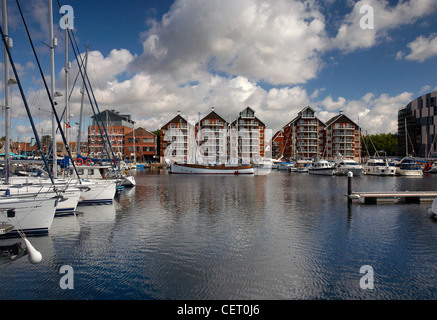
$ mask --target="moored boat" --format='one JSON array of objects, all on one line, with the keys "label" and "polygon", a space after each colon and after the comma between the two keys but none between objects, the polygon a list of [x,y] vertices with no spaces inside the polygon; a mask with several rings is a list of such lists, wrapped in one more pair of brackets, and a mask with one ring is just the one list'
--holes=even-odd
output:
[{"label": "moored boat", "polygon": [[318,175],[326,175],[331,176],[333,175],[335,170],[335,166],[326,160],[321,159],[316,161],[308,168],[308,172],[311,174]]},{"label": "moored boat", "polygon": [[405,157],[397,164],[396,165],[396,173],[397,175],[406,176],[422,176],[423,172],[422,168],[414,159]]},{"label": "moored boat", "polygon": [[334,174],[339,175],[346,175],[349,173],[347,172],[352,172],[354,176],[360,176],[363,174],[364,170],[363,166],[360,165],[355,161],[351,159],[342,159],[336,161],[336,169],[334,173]]},{"label": "moored boat", "polygon": [[364,167],[364,173],[367,175],[388,176],[393,176],[396,174],[396,170],[395,166],[391,166],[386,159],[369,159]]},{"label": "moored boat", "polygon": [[254,174],[254,170],[253,165],[215,165],[193,164],[186,164],[172,163],[170,169],[172,174],[231,174],[235,175],[244,174]]}]

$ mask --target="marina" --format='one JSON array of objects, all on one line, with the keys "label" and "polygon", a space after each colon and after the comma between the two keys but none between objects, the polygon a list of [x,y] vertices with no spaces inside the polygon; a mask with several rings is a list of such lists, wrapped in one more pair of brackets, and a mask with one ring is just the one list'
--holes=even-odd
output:
[{"label": "marina", "polygon": [[[0,299],[132,299],[136,300],[281,299],[291,300],[312,299],[437,299],[435,254],[437,239],[437,222],[428,211],[430,203],[421,203],[378,205],[349,205],[344,195],[348,182],[346,176],[327,176],[285,172],[277,170],[266,172],[257,169],[253,175],[172,175],[166,170],[147,169],[135,171],[136,186],[125,190],[115,198],[113,204],[84,206],[80,205],[74,215],[55,218],[47,236],[29,238],[33,245],[42,255],[42,262],[33,266],[26,257],[13,261],[2,257],[0,279]],[[436,175],[427,174],[420,178],[400,176],[391,177],[369,176],[354,177],[354,190],[419,190],[429,192],[435,190]],[[365,264],[375,268],[375,290],[360,289],[360,268]],[[74,290],[60,289],[60,268],[67,265],[74,269]],[[10,244],[11,239],[1,241],[1,245]]]},{"label": "marina", "polygon": [[[179,1],[98,4],[75,1],[69,5],[48,0],[37,7],[26,2],[2,0],[2,21],[0,29],[3,50],[1,90],[3,94],[4,137],[0,141],[0,300],[219,300],[437,300],[437,136],[437,92],[424,61],[436,54],[418,58],[417,41],[432,43],[432,16],[416,25],[417,30],[406,35],[392,34],[403,25],[399,21],[363,37],[370,41],[358,46],[352,39],[360,33],[354,21],[365,8],[358,3],[344,8],[334,3],[312,6],[298,1],[230,3]],[[411,26],[434,11],[437,6],[406,0],[389,6],[386,2],[377,8],[380,17],[403,15]],[[217,309],[180,304],[177,315],[212,315]],[[116,13],[126,32],[106,33],[110,15]],[[415,62],[415,73],[424,75],[413,84],[405,80]],[[392,47],[371,38],[382,34],[394,39]],[[365,71],[374,64],[375,77],[349,77]],[[255,315],[266,311],[250,305],[240,308]],[[365,32],[362,21],[373,22],[373,7],[366,5],[372,15],[359,21],[361,31]],[[222,314],[234,314],[234,306],[222,306]],[[382,50],[361,56],[358,50],[370,51],[374,45]],[[397,67],[401,80],[387,77]],[[352,53],[361,63],[345,63]],[[12,13],[11,29],[7,20]],[[220,21],[213,18],[219,11]]]}]

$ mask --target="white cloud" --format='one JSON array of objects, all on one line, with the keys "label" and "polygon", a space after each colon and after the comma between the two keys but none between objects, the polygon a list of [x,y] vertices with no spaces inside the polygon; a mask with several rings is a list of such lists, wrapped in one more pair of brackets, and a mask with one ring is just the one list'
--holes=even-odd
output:
[{"label": "white cloud", "polygon": [[432,57],[437,55],[437,33],[436,33],[429,36],[428,38],[421,36],[417,38],[412,42],[407,45],[410,49],[411,53],[405,56],[405,59],[423,62],[428,59]]},{"label": "white cloud", "polygon": [[[437,7],[437,2],[433,0],[421,0],[399,1],[394,7],[388,0],[361,0],[356,2],[351,12],[345,18],[343,23],[339,29],[336,38],[332,40],[331,47],[340,49],[346,52],[350,52],[358,49],[374,47],[380,40],[389,40],[388,32],[401,26],[411,24],[417,21],[418,19],[428,15],[434,14]],[[365,17],[366,13],[360,13],[360,9],[365,5],[369,5],[373,8],[374,18],[374,29],[362,29],[359,22]]]},{"label": "white cloud", "polygon": [[322,64],[319,53],[326,46],[325,24],[323,15],[309,2],[277,0],[278,1],[252,0],[196,1],[180,0],[175,2],[171,10],[164,17],[161,23],[155,23],[151,29],[144,34],[144,54],[136,60],[135,66],[147,71],[171,73],[175,78],[195,78],[202,70],[209,70],[215,73],[226,73],[231,76],[239,75],[255,81],[263,80],[273,84],[285,84],[302,83],[315,77]]},{"label": "white cloud", "polygon": [[323,111],[319,114],[321,121],[326,121],[339,112],[332,112],[342,110],[350,119],[360,124],[364,132],[371,134],[384,133],[397,133],[397,113],[400,109],[405,107],[413,98],[413,93],[405,92],[395,96],[391,96],[387,94],[381,94],[378,98],[372,93],[368,93],[358,100],[350,100],[340,97],[335,102],[330,96],[317,104]]}]

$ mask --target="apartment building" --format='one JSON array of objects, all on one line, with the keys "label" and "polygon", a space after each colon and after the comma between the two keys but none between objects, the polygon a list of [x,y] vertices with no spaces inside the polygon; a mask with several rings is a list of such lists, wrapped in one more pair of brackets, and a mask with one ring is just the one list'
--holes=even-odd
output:
[{"label": "apartment building", "polygon": [[124,158],[126,153],[125,144],[125,136],[134,130],[134,126],[135,122],[131,120],[131,115],[122,115],[118,112],[114,110],[106,110],[92,117],[93,122],[88,128],[88,156],[92,158],[107,158],[108,156],[104,146],[107,145],[107,138],[105,132],[106,131],[114,153],[116,157],[120,159]]},{"label": "apartment building", "polygon": [[126,153],[125,154],[125,159],[130,160],[137,162],[155,162],[157,159],[157,137],[154,133],[150,132],[145,129],[140,127],[125,135],[125,141],[124,141]]},{"label": "apartment building", "polygon": [[399,156],[406,156],[433,157],[437,156],[437,90],[419,97],[410,102],[407,106],[398,112],[398,152]]},{"label": "apartment building", "polygon": [[190,124],[182,117],[179,111],[178,115],[161,127],[160,132],[161,139],[160,140],[160,162],[168,161],[187,162],[191,161],[192,157],[193,149],[190,143],[194,137],[194,133]]},{"label": "apartment building", "polygon": [[199,150],[198,154],[201,158],[201,162],[213,164],[220,163],[224,163],[227,161],[228,149],[228,139],[227,135],[228,129],[228,122],[215,112],[215,108],[211,108],[211,112],[204,117],[198,122],[196,123],[195,128],[196,142]]},{"label": "apartment building", "polygon": [[238,153],[237,158],[241,160],[244,164],[265,156],[266,136],[266,125],[255,116],[255,112],[252,108],[248,107],[239,113],[239,117],[231,124],[231,128],[232,128],[238,131]]},{"label": "apartment building", "polygon": [[311,107],[307,106],[303,110],[299,112],[297,117],[290,121],[287,125],[283,127],[284,143],[284,157],[294,159],[308,159],[316,157],[323,157],[325,150],[325,132],[326,124],[320,120],[315,116],[315,112]]},{"label": "apartment building", "polygon": [[326,139],[325,158],[330,159],[334,159],[339,155],[359,161],[361,153],[361,131],[359,126],[342,112],[341,110],[338,115],[326,122],[325,135]]}]

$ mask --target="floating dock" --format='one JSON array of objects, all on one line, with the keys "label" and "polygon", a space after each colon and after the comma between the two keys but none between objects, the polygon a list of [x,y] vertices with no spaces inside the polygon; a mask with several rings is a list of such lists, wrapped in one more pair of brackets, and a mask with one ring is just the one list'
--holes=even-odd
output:
[{"label": "floating dock", "polygon": [[354,192],[346,195],[350,201],[355,200],[365,204],[376,204],[379,202],[397,202],[412,203],[431,202],[437,198],[437,192],[431,191],[430,192],[424,191],[395,191],[391,192]]},{"label": "floating dock", "polygon": [[366,204],[376,204],[380,202],[412,203],[430,202],[434,201],[437,197],[437,191],[393,191],[383,192],[385,191],[377,192],[356,192],[352,191],[352,184],[353,174],[349,172],[348,177],[348,193],[344,196],[348,197],[348,202],[352,204],[354,200]]}]

